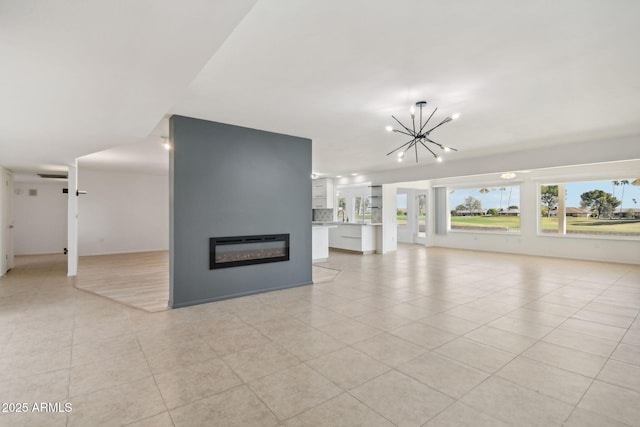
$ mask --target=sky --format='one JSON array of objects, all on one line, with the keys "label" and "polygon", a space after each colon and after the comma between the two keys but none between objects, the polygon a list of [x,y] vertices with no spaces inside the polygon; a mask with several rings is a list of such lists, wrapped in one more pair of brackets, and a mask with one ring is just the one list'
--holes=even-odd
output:
[{"label": "sky", "polygon": [[[624,185],[624,199],[622,192],[623,186],[614,186],[612,181],[593,181],[589,182],[567,183],[565,185],[567,196],[566,207],[580,207],[580,195],[588,191],[599,189],[612,194],[619,200],[623,201],[622,208],[640,208],[640,186]],[[490,191],[484,194],[479,191],[479,188],[473,189],[460,189],[453,191],[450,195],[450,205],[452,209],[459,205],[464,203],[464,199],[470,195],[481,201],[483,210],[494,208],[499,209],[501,207],[506,209],[509,205],[520,206],[520,191],[519,186],[504,186],[505,190],[501,192],[495,187],[489,189]],[[402,209],[406,208],[406,202],[404,198],[398,198],[398,208]],[[631,182],[637,178],[621,178],[619,181],[626,179]],[[636,204],[632,203],[634,198],[637,202]]]}]

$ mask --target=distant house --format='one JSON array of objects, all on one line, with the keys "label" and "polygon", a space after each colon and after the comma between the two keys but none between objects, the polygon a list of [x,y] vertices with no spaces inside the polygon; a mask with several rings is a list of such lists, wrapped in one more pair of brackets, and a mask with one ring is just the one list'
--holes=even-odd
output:
[{"label": "distant house", "polygon": [[640,218],[640,208],[621,208],[617,210],[612,214],[613,219],[614,218]]},{"label": "distant house", "polygon": [[[582,217],[586,218],[590,217],[591,213],[589,210],[587,210],[579,208],[572,207],[569,207],[565,208],[565,216],[570,217]],[[549,216],[553,217],[557,217],[557,210],[552,210],[549,212]]]},{"label": "distant house", "polygon": [[519,216],[520,214],[520,209],[502,209],[499,213],[500,216]]}]

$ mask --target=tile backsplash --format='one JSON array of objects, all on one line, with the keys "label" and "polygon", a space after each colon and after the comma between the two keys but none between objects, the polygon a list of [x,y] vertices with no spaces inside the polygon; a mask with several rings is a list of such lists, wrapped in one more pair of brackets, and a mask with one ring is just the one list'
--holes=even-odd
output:
[{"label": "tile backsplash", "polygon": [[334,220],[334,210],[332,209],[313,209],[312,212],[312,220],[318,222],[333,222]]}]

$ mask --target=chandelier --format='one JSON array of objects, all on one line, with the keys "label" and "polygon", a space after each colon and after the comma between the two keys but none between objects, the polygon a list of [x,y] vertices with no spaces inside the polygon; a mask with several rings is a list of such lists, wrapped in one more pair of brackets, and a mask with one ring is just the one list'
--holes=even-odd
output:
[{"label": "chandelier", "polygon": [[418,162],[418,143],[429,151],[438,162],[442,162],[442,158],[431,149],[437,147],[445,152],[458,151],[457,149],[440,144],[430,139],[430,134],[439,127],[459,117],[459,114],[455,114],[444,119],[438,124],[427,130],[425,128],[437,110],[437,106],[423,124],[423,109],[427,103],[426,101],[420,101],[415,103],[419,110],[419,124],[416,123],[416,109],[412,106],[410,111],[412,123],[410,128],[405,125],[392,115],[392,117],[403,129],[397,129],[391,126],[386,127],[386,131],[400,133],[413,138],[387,154],[388,156],[395,152],[398,152],[397,157],[398,162],[402,162],[406,153],[414,147],[416,163]]}]

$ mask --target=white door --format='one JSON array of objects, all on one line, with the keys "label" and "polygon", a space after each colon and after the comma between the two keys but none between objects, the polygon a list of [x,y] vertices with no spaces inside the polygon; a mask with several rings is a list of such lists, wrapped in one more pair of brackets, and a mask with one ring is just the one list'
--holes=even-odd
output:
[{"label": "white door", "polygon": [[427,241],[427,191],[420,191],[416,193],[416,199],[414,213],[415,216],[414,243],[418,244],[425,245]]},{"label": "white door", "polygon": [[14,229],[12,204],[13,196],[13,184],[12,175],[7,171],[2,170],[2,179],[0,193],[0,223],[0,249],[0,275],[4,274],[13,267],[14,263],[13,244],[13,227]]}]

